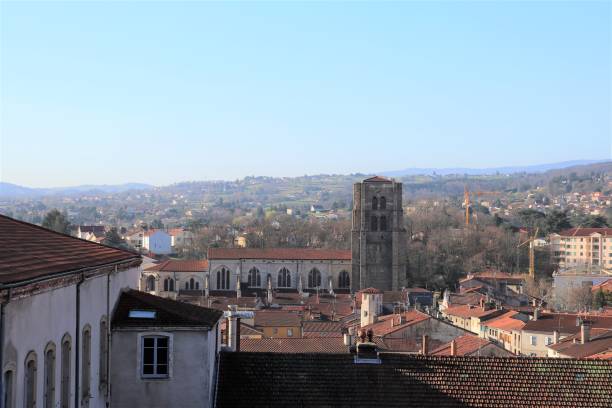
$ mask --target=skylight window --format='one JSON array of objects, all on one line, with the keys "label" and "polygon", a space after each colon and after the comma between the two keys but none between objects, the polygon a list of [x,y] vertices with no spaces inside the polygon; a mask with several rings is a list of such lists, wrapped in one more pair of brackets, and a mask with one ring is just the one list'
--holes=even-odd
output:
[{"label": "skylight window", "polygon": [[129,318],[151,319],[154,319],[156,316],[156,311],[144,310],[130,310],[129,313]]}]

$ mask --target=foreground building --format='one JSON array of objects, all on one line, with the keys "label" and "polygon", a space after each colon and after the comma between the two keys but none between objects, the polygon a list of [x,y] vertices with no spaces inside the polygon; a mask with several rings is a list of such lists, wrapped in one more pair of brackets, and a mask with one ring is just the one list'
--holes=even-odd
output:
[{"label": "foreground building", "polygon": [[0,215],[0,298],[1,302],[0,339],[0,359],[2,400],[5,408],[27,407],[106,407],[110,401],[109,372],[109,316],[122,289],[138,287],[141,259],[139,255],[68,236]]}]

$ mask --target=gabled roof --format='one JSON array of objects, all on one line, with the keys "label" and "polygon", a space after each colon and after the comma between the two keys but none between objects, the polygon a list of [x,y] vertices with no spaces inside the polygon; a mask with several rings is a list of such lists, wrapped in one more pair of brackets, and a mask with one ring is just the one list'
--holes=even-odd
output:
[{"label": "gabled roof", "polygon": [[252,259],[287,260],[326,260],[351,261],[351,250],[345,250],[321,249],[299,248],[208,248],[208,260],[215,260]]},{"label": "gabled roof", "polygon": [[391,183],[392,181],[391,179],[380,176],[374,176],[363,180],[363,182],[378,182]]},{"label": "gabled roof", "polygon": [[[160,297],[135,290],[128,290],[121,293],[113,316],[112,323],[113,328],[140,327],[179,327],[183,326],[194,327],[205,327],[212,328],[221,317],[223,313],[217,310],[198,306],[165,298]],[[136,318],[130,317],[130,311],[151,311],[155,312],[154,318]]]},{"label": "gabled roof", "polygon": [[444,357],[383,353],[379,354],[380,364],[356,364],[354,356],[349,354],[234,353],[222,352],[220,356],[216,404],[217,408],[264,407],[411,407],[428,408],[457,407],[577,407],[608,408],[612,402],[612,362],[604,360],[585,360],[513,357]]},{"label": "gabled roof", "polygon": [[581,341],[582,337],[580,332],[563,339],[560,342],[547,346],[564,356],[574,358],[584,358],[609,351],[612,351],[612,327],[608,328],[591,328],[590,339],[582,345]]},{"label": "gabled roof", "polygon": [[528,318],[521,318],[526,315],[523,315],[516,311],[508,311],[508,312],[500,316],[487,320],[485,324],[489,328],[504,330],[508,331],[515,330],[521,330],[524,326]]},{"label": "gabled roof", "polygon": [[502,310],[490,309],[486,309],[482,307],[478,306],[468,305],[459,305],[457,306],[451,306],[444,310],[444,314],[466,318],[475,317],[480,318],[500,315],[504,312]]},{"label": "gabled roof", "polygon": [[559,232],[558,235],[565,237],[570,237],[575,236],[584,237],[589,236],[596,233],[600,234],[604,236],[612,236],[612,228],[590,228],[576,227],[578,228],[573,228]]},{"label": "gabled roof", "polygon": [[208,271],[208,260],[168,260],[157,264],[153,265],[145,269],[145,271],[177,272],[204,272]]},{"label": "gabled roof", "polygon": [[[490,341],[471,334],[465,334],[454,339],[456,356],[463,356],[476,355],[478,351],[487,346],[492,344]],[[432,350],[429,354],[436,356],[451,356],[451,342],[449,342],[436,349]]]},{"label": "gabled roof", "polygon": [[273,338],[251,339],[241,339],[241,352],[276,353],[348,353],[348,347],[344,345],[342,337],[315,337],[311,338]]},{"label": "gabled roof", "polygon": [[94,268],[125,261],[140,264],[141,260],[140,255],[126,250],[117,249],[52,231],[39,226],[16,220],[6,216],[0,215],[0,284],[15,283],[31,279],[47,277],[62,273],[75,271],[85,268]]}]

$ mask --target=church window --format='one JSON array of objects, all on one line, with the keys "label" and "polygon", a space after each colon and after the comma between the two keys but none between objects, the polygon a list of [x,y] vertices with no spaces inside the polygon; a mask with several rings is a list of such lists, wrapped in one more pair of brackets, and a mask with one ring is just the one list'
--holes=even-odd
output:
[{"label": "church window", "polygon": [[146,284],[146,290],[149,291],[155,291],[155,277],[151,275],[147,277]]},{"label": "church window", "polygon": [[382,231],[386,231],[387,227],[387,221],[386,216],[381,216],[380,219],[380,230]]},{"label": "church window", "polygon": [[168,291],[173,292],[174,290],[174,279],[172,278],[166,278],[164,281],[164,291]]},{"label": "church window", "polygon": [[350,288],[350,279],[349,275],[347,271],[341,271],[338,278],[338,287],[341,288],[345,289]]},{"label": "church window", "polygon": [[217,271],[217,289],[225,289],[225,290],[229,289],[230,283],[230,272],[228,268],[222,267],[221,269]]},{"label": "church window", "polygon": [[277,286],[280,287],[286,288],[291,287],[291,277],[290,272],[287,268],[283,267],[279,272],[278,275]]},{"label": "church window", "polygon": [[380,197],[379,204],[379,209],[381,210],[385,210],[386,208],[386,198],[384,197]]},{"label": "church window", "polygon": [[372,200],[372,210],[377,210],[378,208],[378,201],[377,197],[373,197]]},{"label": "church window", "polygon": [[248,286],[251,287],[261,287],[261,275],[259,270],[255,267],[254,267],[249,271],[248,276]]},{"label": "church window", "polygon": [[25,390],[25,408],[34,408],[36,405],[36,378],[37,366],[36,355],[34,352],[30,352],[26,358],[25,365],[25,376],[24,380]]},{"label": "church window", "polygon": [[308,287],[311,288],[316,288],[321,286],[321,275],[320,271],[316,268],[314,268],[310,270],[308,277]]},{"label": "church window", "polygon": [[370,230],[373,231],[377,231],[378,229],[378,221],[377,217],[373,216],[372,216],[370,220]]}]

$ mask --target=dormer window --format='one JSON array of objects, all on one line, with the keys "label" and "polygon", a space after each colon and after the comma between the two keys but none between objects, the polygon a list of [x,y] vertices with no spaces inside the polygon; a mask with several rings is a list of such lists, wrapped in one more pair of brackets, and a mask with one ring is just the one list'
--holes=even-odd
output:
[{"label": "dormer window", "polygon": [[148,310],[130,310],[128,316],[129,318],[148,319],[155,319],[156,317],[156,311]]}]

